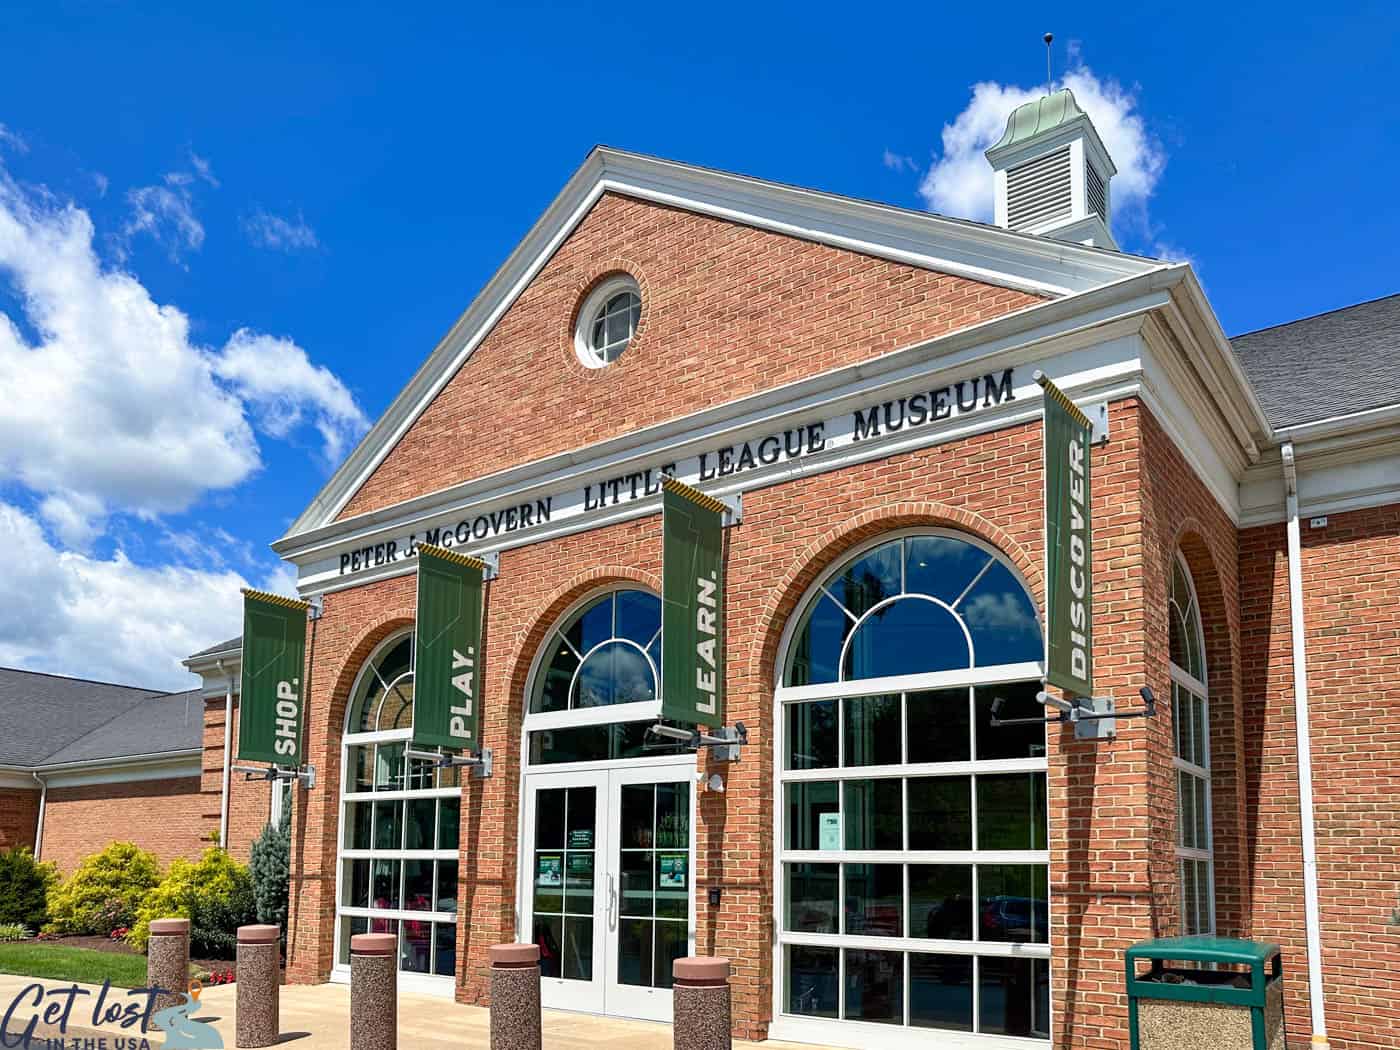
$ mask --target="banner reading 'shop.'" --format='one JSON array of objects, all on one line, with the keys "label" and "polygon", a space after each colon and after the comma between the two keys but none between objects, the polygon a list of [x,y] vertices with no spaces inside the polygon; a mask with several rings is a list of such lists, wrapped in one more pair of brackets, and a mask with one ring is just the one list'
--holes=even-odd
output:
[{"label": "banner reading 'shop.'", "polygon": [[276,595],[244,588],[244,614],[238,759],[293,767],[301,765],[307,603]]},{"label": "banner reading 'shop.'", "polygon": [[418,569],[413,742],[414,747],[439,747],[472,751],[478,750],[483,579],[486,565],[482,560],[435,546],[417,546]]},{"label": "banner reading 'shop.'", "polygon": [[723,558],[723,520],[726,504],[668,476],[663,481],[663,545],[662,680],[661,716],[666,719],[717,728],[724,722],[724,660],[722,626],[724,599]]},{"label": "banner reading 'shop.'", "polygon": [[1045,506],[1047,565],[1047,681],[1070,694],[1092,696],[1092,553],[1090,481],[1091,420],[1047,377],[1037,371],[1034,376],[1044,391]]}]

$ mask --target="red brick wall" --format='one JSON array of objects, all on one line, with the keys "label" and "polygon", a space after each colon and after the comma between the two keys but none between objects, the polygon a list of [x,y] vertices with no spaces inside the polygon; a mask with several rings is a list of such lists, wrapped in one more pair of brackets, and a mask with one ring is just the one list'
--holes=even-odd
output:
[{"label": "red brick wall", "polygon": [[[1032,424],[750,492],[745,497],[745,521],[730,532],[727,693],[731,717],[751,727],[753,743],[742,764],[728,769],[724,796],[702,796],[698,834],[697,950],[733,958],[735,1032],[752,1037],[766,1033],[772,1002],[772,925],[773,671],[781,631],[805,589],[822,570],[864,539],[903,525],[943,525],[961,528],[991,541],[1013,559],[1040,597],[1042,560],[1041,431]],[[1114,1046],[1126,1040],[1120,948],[1159,929],[1174,894],[1172,865],[1162,866],[1165,800],[1148,794],[1148,775],[1170,759],[1168,727],[1126,723],[1117,741],[1095,744],[1052,735],[1050,752],[1054,978],[1059,1046]],[[569,603],[607,580],[634,580],[656,588],[660,557],[660,518],[655,516],[503,552],[500,579],[490,584],[484,643],[483,745],[495,749],[495,776],[464,787],[459,954],[465,962],[458,998],[480,1002],[487,996],[486,948],[514,935],[520,732],[528,667],[545,633]],[[1143,439],[1135,401],[1113,405],[1114,441],[1095,454],[1095,513],[1100,524],[1096,597],[1096,676],[1106,691],[1128,695],[1149,678],[1149,655],[1165,660],[1165,619],[1154,628],[1163,637],[1149,645],[1143,614]],[[312,641],[310,752],[325,786],[340,783],[340,732],[354,674],[376,642],[413,619],[414,580],[407,576],[328,595]],[[293,981],[324,980],[333,958],[336,791],[332,786],[307,796],[294,824],[294,904],[290,972]],[[724,904],[712,912],[703,890],[721,886]]]},{"label": "red brick wall", "polygon": [[[1400,1047],[1400,931],[1388,924],[1393,908],[1400,906],[1400,724],[1388,714],[1400,670],[1400,506],[1331,514],[1327,527],[1302,531],[1302,567],[1313,760],[1327,1030],[1335,1050]],[[1302,1041],[1310,1035],[1297,776],[1297,755],[1285,529],[1281,524],[1241,532],[1243,662],[1246,681],[1245,746],[1253,935],[1284,944],[1290,1036]]]},{"label": "red brick wall", "polygon": [[178,856],[196,858],[210,843],[201,837],[208,831],[200,813],[200,777],[190,777],[48,789],[41,859],[56,862],[64,876],[71,873],[82,859],[115,841],[130,841],[155,854],[163,865]]},{"label": "red brick wall", "polygon": [[[229,823],[226,847],[235,858],[246,864],[252,843],[262,831],[270,817],[271,787],[268,782],[259,780],[247,781],[240,773],[232,773],[229,782]],[[200,810],[202,818],[210,831],[220,827],[223,781],[225,699],[211,698],[205,701]],[[237,753],[240,698],[235,694],[233,706],[233,739],[230,764],[237,765]]]},{"label": "red brick wall", "polygon": [[0,851],[22,846],[34,847],[38,815],[40,791],[17,788],[0,788]]},{"label": "red brick wall", "polygon": [[[1035,296],[862,255],[608,193],[603,197],[347,506],[341,517],[362,513],[552,453],[569,450],[952,331],[1040,302]],[[573,350],[573,321],[581,297],[601,276],[620,270],[631,272],[643,288],[640,330],[619,360],[605,369],[586,369]],[[483,391],[509,392],[511,411],[483,410]]]}]

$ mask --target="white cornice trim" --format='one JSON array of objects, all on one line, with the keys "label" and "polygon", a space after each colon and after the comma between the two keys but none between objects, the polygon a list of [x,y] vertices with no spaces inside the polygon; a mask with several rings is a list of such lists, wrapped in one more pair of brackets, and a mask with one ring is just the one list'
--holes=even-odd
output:
[{"label": "white cornice trim", "polygon": [[36,767],[36,772],[43,776],[50,788],[72,787],[106,783],[123,783],[150,780],[195,777],[202,775],[203,748],[182,750],[68,763],[48,764]]},{"label": "white cornice trim", "polygon": [[1156,261],[1035,236],[599,147],[595,149],[383,414],[290,529],[288,539],[331,522],[602,195],[611,191],[877,257],[1051,296],[1069,295],[1158,269]]},{"label": "white cornice trim", "polygon": [[0,789],[26,789],[38,791],[40,786],[33,778],[31,769],[19,767],[0,768]]}]

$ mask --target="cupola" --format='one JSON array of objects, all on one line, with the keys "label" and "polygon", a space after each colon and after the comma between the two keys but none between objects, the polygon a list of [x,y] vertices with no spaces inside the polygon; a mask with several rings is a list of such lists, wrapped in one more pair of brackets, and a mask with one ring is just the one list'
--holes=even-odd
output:
[{"label": "cupola", "polygon": [[1089,245],[1117,249],[1110,230],[1110,180],[1117,170],[1090,120],[1066,88],[1014,109],[1002,139],[985,152],[995,177],[995,223],[1001,227]]}]

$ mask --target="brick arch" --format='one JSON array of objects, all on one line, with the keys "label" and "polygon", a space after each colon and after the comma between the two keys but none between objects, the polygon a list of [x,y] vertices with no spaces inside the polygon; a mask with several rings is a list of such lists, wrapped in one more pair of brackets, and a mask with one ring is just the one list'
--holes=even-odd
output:
[{"label": "brick arch", "polygon": [[[1221,674],[1228,674],[1232,664],[1232,651],[1229,604],[1224,592],[1221,574],[1217,567],[1219,559],[1212,547],[1201,524],[1189,516],[1178,527],[1169,554],[1172,559],[1179,550],[1185,559],[1195,588],[1204,637],[1207,684],[1215,693],[1217,668]],[[1170,560],[1164,578],[1170,594]]]},{"label": "brick arch", "polygon": [[761,645],[755,647],[746,671],[750,679],[759,682],[762,690],[770,692],[774,685],[773,675],[783,630],[802,597],[821,574],[847,552],[885,532],[918,527],[954,528],[991,545],[1007,558],[1023,576],[1038,606],[1043,596],[1043,570],[1016,539],[999,526],[972,510],[931,501],[906,501],[866,511],[832,528],[796,555],[789,569],[771,590],[757,622],[764,633]]},{"label": "brick arch", "polygon": [[[530,671],[535,655],[568,607],[588,593],[606,586],[624,583],[641,584],[659,595],[662,585],[660,576],[629,565],[611,564],[589,569],[579,573],[551,593],[543,605],[543,610],[527,627],[520,631],[506,664],[510,671],[507,697],[525,697]],[[524,714],[524,705],[512,703],[509,721],[513,731],[518,729]]]},{"label": "brick arch", "polygon": [[[646,334],[651,313],[652,287],[645,267],[635,259],[616,255],[603,260],[572,288],[573,304],[567,315],[567,323],[562,333],[562,343],[566,365],[574,381],[595,382],[614,376],[625,367],[624,361],[633,369],[647,343]],[[588,368],[579,361],[575,352],[575,334],[584,302],[594,289],[610,278],[624,274],[633,278],[639,286],[642,303],[638,326],[624,353],[614,362],[605,368]]]},{"label": "brick arch", "polygon": [[414,624],[414,616],[401,610],[384,613],[368,627],[344,657],[334,679],[328,702],[327,745],[329,750],[338,755],[341,739],[344,734],[344,722],[349,699],[357,676],[376,646],[390,635]]}]

